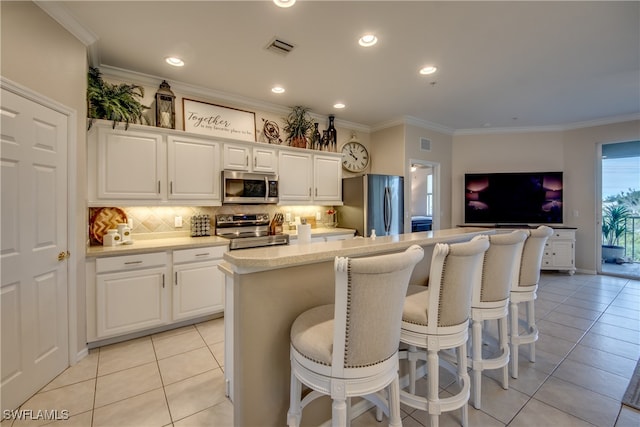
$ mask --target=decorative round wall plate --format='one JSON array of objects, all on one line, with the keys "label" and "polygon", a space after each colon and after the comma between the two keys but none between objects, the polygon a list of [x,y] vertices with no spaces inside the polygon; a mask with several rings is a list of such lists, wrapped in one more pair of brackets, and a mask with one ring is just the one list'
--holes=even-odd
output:
[{"label": "decorative round wall plate", "polygon": [[126,223],[128,219],[125,213],[122,209],[115,207],[104,207],[102,208],[98,208],[93,211],[90,221],[90,236],[92,240],[100,244],[103,244],[103,237],[109,229],[116,228],[119,223]]}]

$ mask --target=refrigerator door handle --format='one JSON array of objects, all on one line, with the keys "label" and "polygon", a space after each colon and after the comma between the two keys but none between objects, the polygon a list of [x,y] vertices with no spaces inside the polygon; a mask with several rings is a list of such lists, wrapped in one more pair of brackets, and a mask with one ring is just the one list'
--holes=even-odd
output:
[{"label": "refrigerator door handle", "polygon": [[391,198],[390,191],[389,187],[385,187],[384,194],[384,220],[385,234],[389,234],[390,230],[391,220],[391,213],[392,208],[391,203]]}]

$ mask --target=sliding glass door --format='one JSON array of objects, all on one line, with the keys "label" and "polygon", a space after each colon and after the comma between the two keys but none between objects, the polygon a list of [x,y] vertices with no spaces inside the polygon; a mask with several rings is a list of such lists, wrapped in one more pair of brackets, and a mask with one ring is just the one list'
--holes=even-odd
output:
[{"label": "sliding glass door", "polygon": [[601,224],[602,246],[602,260],[599,273],[640,278],[640,140],[620,143],[603,144],[601,162],[601,181],[602,197],[601,204],[602,220]]}]

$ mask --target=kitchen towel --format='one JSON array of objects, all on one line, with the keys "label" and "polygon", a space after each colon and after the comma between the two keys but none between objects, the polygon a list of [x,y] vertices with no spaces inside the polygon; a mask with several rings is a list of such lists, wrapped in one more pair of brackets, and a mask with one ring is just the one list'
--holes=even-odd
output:
[{"label": "kitchen towel", "polygon": [[298,240],[300,244],[310,243],[311,241],[311,225],[309,224],[299,224],[297,227]]}]

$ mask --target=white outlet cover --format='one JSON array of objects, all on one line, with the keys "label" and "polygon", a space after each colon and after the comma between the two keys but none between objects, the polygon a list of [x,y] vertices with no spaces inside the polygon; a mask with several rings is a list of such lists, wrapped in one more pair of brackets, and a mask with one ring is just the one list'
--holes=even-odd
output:
[{"label": "white outlet cover", "polygon": [[174,226],[177,227],[182,227],[183,223],[182,218],[181,216],[176,216],[174,219]]}]

